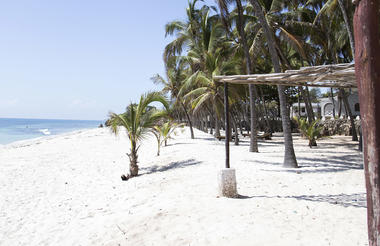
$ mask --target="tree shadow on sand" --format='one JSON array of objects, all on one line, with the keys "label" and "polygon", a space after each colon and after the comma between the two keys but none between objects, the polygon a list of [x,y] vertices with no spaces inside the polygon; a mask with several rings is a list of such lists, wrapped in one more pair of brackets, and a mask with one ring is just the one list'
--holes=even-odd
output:
[{"label": "tree shadow on sand", "polygon": [[348,194],[326,195],[311,195],[289,196],[250,196],[240,195],[236,198],[241,199],[251,199],[258,198],[263,199],[261,198],[276,199],[289,199],[287,198],[293,199],[310,201],[315,202],[323,202],[345,207],[349,207],[366,208],[366,194],[364,193],[355,193],[353,194]]},{"label": "tree shadow on sand", "polygon": [[[299,173],[297,174],[306,173],[316,173],[337,172],[341,172],[349,170],[363,170],[363,156],[359,153],[349,153],[342,155],[341,151],[338,156],[332,156],[333,152],[329,151],[329,155],[320,155],[317,157],[306,157],[304,156],[300,157],[296,157],[300,168],[290,169],[262,169],[260,170],[271,172],[280,172]],[[282,166],[282,162],[278,161],[282,159],[278,159],[271,162],[260,160],[260,164],[276,166]],[[251,160],[244,160],[247,162],[255,162],[257,161]]]},{"label": "tree shadow on sand", "polygon": [[366,194],[364,193],[357,193],[353,194],[349,194],[327,195],[311,195],[291,196],[287,196],[283,198],[294,198],[298,200],[304,200],[316,202],[326,202],[331,204],[338,205],[346,207],[357,207],[366,208]]},{"label": "tree shadow on sand", "polygon": [[201,161],[198,161],[194,159],[190,159],[186,160],[177,162],[172,162],[167,165],[162,166],[156,165],[149,167],[139,169],[142,171],[141,175],[152,174],[152,173],[168,171],[169,170],[180,168],[184,168],[190,166],[196,165],[202,163]]},{"label": "tree shadow on sand", "polygon": [[[361,155],[351,154],[346,155],[337,157],[336,158],[329,156],[317,158],[300,157],[296,158],[301,168],[292,169],[274,170],[262,169],[263,171],[276,172],[282,172],[299,173],[297,174],[306,173],[316,173],[337,172],[341,172],[351,170],[363,170],[363,164]],[[273,163],[262,161],[260,163],[279,166],[283,163]]]}]

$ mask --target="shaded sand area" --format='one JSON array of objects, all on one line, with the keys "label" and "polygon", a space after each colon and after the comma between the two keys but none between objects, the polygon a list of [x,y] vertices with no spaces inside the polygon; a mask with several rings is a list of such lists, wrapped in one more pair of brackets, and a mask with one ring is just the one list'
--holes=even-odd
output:
[{"label": "shaded sand area", "polygon": [[106,129],[95,129],[48,138],[26,141],[0,147],[0,245],[324,245],[367,245],[366,209],[364,179],[361,154],[357,150],[357,145],[350,141],[350,137],[339,136],[319,141],[319,147],[310,150],[306,141],[295,136],[295,149],[301,169],[285,169],[281,167],[283,152],[282,139],[277,135],[270,141],[260,142],[260,153],[248,153],[248,138],[238,146],[231,145],[231,166],[236,168],[238,185],[239,199],[218,198],[217,193],[217,172],[224,164],[224,143],[215,140],[209,135],[196,130],[196,140],[190,140],[187,130],[170,141],[168,146],[162,148],[161,157],[156,157],[156,144],[153,138],[146,140],[139,152],[141,175],[126,182],[121,182],[120,175],[128,170],[128,158],[125,153],[129,150],[127,139],[123,136],[116,138]]}]

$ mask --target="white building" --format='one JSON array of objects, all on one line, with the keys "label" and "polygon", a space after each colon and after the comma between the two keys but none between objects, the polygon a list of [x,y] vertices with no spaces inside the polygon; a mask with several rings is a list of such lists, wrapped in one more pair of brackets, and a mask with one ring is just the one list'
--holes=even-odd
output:
[{"label": "white building", "polygon": [[[341,117],[346,116],[347,114],[342,100],[338,100],[338,96],[334,96],[334,104],[331,97],[327,98],[320,98],[318,103],[312,103],[312,105],[315,116],[322,118],[322,120],[334,117],[333,116],[334,108],[335,104],[335,116],[338,117],[340,112]],[[360,111],[359,100],[357,92],[353,92],[351,93],[347,93],[347,97],[351,112],[354,117],[360,116]],[[298,117],[298,103],[294,103],[291,108],[291,117]],[[300,103],[300,116],[307,116],[305,105],[304,103]]]},{"label": "white building", "polygon": [[[307,115],[305,104],[306,103],[299,103],[301,104],[295,103],[294,103],[290,109],[291,118],[292,117],[299,117],[297,116],[301,115],[301,117],[306,117]],[[313,111],[316,116],[318,116],[321,114],[321,110],[320,103],[312,103],[312,105]],[[300,114],[298,114],[298,106],[300,106]]]}]

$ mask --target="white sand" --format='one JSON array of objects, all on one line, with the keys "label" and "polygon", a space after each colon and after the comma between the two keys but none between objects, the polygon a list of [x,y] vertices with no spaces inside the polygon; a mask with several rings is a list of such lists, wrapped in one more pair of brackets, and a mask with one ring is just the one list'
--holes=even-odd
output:
[{"label": "white sand", "polygon": [[156,158],[156,145],[153,139],[148,139],[139,152],[141,175],[126,182],[121,182],[120,175],[128,171],[128,158],[125,153],[129,150],[127,139],[123,136],[116,138],[109,133],[108,129],[95,129],[47,138],[21,142],[0,147],[0,245],[201,245],[367,245],[367,235],[364,178],[361,155],[349,137],[336,137],[319,141],[319,147],[309,150],[306,140],[295,137],[295,147],[300,169],[282,169],[283,147],[280,137],[260,143],[260,153],[248,153],[248,139],[239,146],[231,145],[231,164],[237,173],[238,191],[242,199],[218,198],[216,171],[224,166],[224,144],[214,140],[207,134],[195,130],[197,139],[191,141],[187,131],[169,142],[169,146],[162,148],[161,156]]}]

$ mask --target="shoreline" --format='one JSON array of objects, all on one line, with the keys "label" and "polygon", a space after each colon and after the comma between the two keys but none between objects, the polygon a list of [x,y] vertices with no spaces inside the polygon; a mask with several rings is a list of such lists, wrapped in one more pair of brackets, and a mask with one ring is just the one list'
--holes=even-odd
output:
[{"label": "shoreline", "polygon": [[57,137],[63,136],[64,135],[68,135],[82,132],[83,131],[87,131],[99,128],[100,127],[95,127],[93,128],[85,128],[71,131],[54,134],[44,135],[39,137],[35,137],[21,140],[18,140],[4,144],[0,144],[0,148],[2,147],[6,147],[12,145],[32,144],[34,143],[32,142],[47,140]]}]

